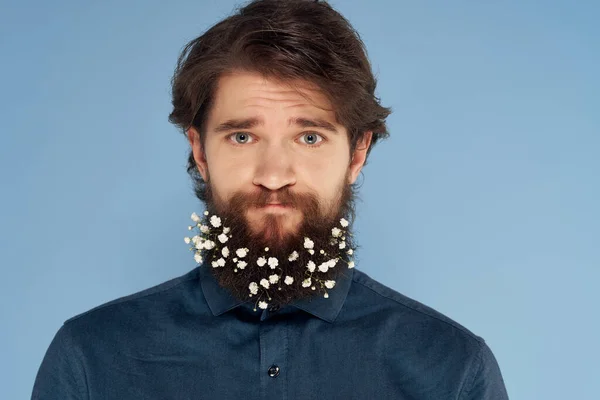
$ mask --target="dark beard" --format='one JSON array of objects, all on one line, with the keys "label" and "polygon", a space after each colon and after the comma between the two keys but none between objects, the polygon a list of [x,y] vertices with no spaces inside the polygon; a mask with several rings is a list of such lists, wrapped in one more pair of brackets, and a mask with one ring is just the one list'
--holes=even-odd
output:
[{"label": "dark beard", "polygon": [[[226,243],[222,244],[215,238],[211,239],[218,245],[213,249],[204,251],[205,267],[210,269],[220,286],[228,290],[232,296],[240,300],[256,302],[265,301],[271,306],[276,305],[283,306],[298,300],[323,294],[329,292],[323,283],[328,280],[336,281],[339,276],[348,273],[348,262],[354,258],[347,251],[355,248],[350,230],[354,217],[354,192],[352,186],[344,183],[339,190],[336,204],[323,205],[319,203],[318,197],[311,193],[292,193],[288,187],[274,192],[261,187],[260,191],[252,194],[236,193],[227,204],[216,204],[209,184],[206,193],[206,208],[209,213],[207,219],[216,214],[222,221],[222,227],[210,229],[220,234],[225,226],[230,228],[229,237]],[[277,196],[277,201],[300,210],[302,214],[302,222],[295,232],[281,232],[281,220],[285,215],[266,215],[263,221],[264,232],[252,233],[245,216],[249,207],[261,207],[267,204],[273,195]],[[259,286],[258,295],[250,296],[249,283],[254,282],[258,283],[274,274],[280,275],[278,283],[271,283],[269,289]],[[311,260],[317,267],[333,258],[340,258],[334,266],[323,272],[317,268],[311,273],[306,267]],[[226,246],[230,250],[224,267],[212,267],[211,262],[223,257],[221,249]],[[258,257],[275,257],[279,264],[273,269],[267,264],[261,267],[257,263]],[[345,248],[339,249],[340,237],[333,241],[332,230],[336,226],[344,232]],[[314,244],[314,254],[310,254],[304,246],[305,237],[310,238]],[[237,268],[233,258],[249,263],[244,269]],[[242,258],[236,255],[236,249],[248,248],[247,254]],[[310,287],[303,287],[301,283],[312,275]],[[295,250],[299,254],[294,262],[287,259]],[[341,217],[349,221],[348,227],[341,227],[340,222]],[[283,283],[287,275],[294,279],[291,285]]]}]

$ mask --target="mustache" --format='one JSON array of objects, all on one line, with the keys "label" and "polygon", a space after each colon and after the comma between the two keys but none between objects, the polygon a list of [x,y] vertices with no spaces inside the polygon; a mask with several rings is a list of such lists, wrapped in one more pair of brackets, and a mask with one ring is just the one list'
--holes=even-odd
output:
[{"label": "mustache", "polygon": [[304,209],[310,209],[316,204],[318,204],[318,200],[317,196],[311,193],[293,193],[290,187],[285,187],[274,191],[262,187],[253,192],[245,193],[237,193],[232,196],[231,203],[244,207],[266,207],[268,204],[277,203],[283,206]]}]

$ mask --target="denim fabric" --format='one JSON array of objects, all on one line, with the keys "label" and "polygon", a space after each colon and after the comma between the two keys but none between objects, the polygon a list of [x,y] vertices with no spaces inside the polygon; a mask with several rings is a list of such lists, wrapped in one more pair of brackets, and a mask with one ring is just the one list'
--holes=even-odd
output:
[{"label": "denim fabric", "polygon": [[498,364],[484,340],[442,314],[383,285],[356,268],[347,270],[347,274],[329,292],[329,298],[319,297],[304,300],[277,310],[253,310],[254,302],[238,302],[217,284],[204,264],[182,276],[135,294],[112,301],[67,320],[57,332],[48,349],[37,374],[32,395],[35,400],[225,399],[411,399],[499,400],[508,398]]}]

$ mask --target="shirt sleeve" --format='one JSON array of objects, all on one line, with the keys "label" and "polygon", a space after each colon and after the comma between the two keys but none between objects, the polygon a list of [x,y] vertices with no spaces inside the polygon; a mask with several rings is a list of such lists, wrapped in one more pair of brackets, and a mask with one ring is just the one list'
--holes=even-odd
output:
[{"label": "shirt sleeve", "polygon": [[509,400],[508,396],[499,366],[490,348],[485,342],[481,342],[481,346],[477,356],[473,362],[471,376],[466,383],[462,393],[459,397],[460,400]]},{"label": "shirt sleeve", "polygon": [[88,398],[87,394],[85,374],[81,360],[79,356],[78,350],[73,344],[72,335],[68,325],[63,324],[54,337],[49,347],[46,352],[38,371],[35,381],[32,393],[31,400],[83,400]]}]

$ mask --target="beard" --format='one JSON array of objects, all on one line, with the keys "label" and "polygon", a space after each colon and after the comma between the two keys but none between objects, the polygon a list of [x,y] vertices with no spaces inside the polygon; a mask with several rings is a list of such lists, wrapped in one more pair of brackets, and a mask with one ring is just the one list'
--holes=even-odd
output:
[{"label": "beard", "polygon": [[[298,300],[321,295],[328,297],[325,281],[335,281],[343,274],[347,274],[355,247],[350,230],[354,219],[354,188],[345,181],[340,184],[333,201],[325,203],[314,193],[295,193],[288,187],[273,191],[262,187],[251,193],[237,192],[226,202],[215,199],[210,183],[206,186],[205,203],[209,215],[216,215],[222,219],[222,227],[229,228],[227,241],[223,244],[215,241],[220,246],[205,251],[204,256],[207,266],[220,286],[227,290],[234,298],[243,301],[267,302],[269,306],[284,306]],[[283,214],[263,213],[259,221],[251,226],[247,216],[249,210],[266,206],[274,197],[281,205],[292,208]],[[268,290],[259,285],[259,292],[253,296],[249,288],[250,282],[260,283],[274,274],[278,275],[278,282],[270,282]],[[301,221],[295,229],[286,231],[284,226],[291,211],[301,214]],[[220,258],[226,259],[225,265],[216,267],[210,264]],[[338,238],[331,234],[334,226],[341,230]],[[305,238],[309,238],[312,243],[312,253],[306,246]],[[349,220],[347,228],[339,225],[342,218]],[[270,263],[261,266],[257,262],[261,257]],[[240,260],[248,263],[243,269],[236,265]],[[245,254],[240,258],[237,249],[246,249]],[[229,254],[224,258],[223,247],[227,247]],[[311,278],[308,286],[302,286],[307,278]],[[327,261],[330,268],[320,268]],[[277,261],[276,266],[271,262],[274,257]],[[313,272],[306,267],[312,264]],[[291,277],[292,283],[288,284]]]}]

